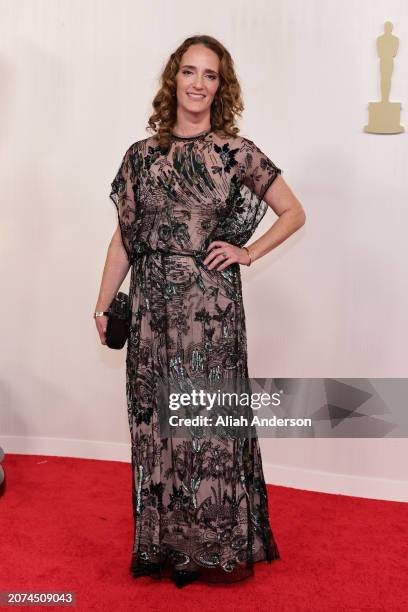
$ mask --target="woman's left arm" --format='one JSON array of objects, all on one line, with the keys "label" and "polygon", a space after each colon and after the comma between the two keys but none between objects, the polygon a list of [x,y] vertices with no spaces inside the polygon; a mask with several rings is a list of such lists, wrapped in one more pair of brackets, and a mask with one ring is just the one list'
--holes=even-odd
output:
[{"label": "woman's left arm", "polygon": [[252,262],[263,256],[275,248],[287,239],[291,235],[304,225],[306,218],[305,212],[300,202],[296,197],[282,176],[278,175],[268,189],[263,197],[263,199],[279,217],[267,231],[258,239],[251,244],[246,246],[249,252]]}]

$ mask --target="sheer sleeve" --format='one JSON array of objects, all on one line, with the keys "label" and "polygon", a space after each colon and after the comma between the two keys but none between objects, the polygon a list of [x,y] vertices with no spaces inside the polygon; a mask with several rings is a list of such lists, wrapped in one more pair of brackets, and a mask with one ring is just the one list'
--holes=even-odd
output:
[{"label": "sheer sleeve", "polygon": [[128,148],[124,155],[119,168],[111,184],[110,198],[115,204],[117,212],[122,241],[130,262],[132,260],[133,244],[135,237],[135,233],[137,217],[137,201],[138,203],[139,171],[140,161],[136,145],[136,143]]},{"label": "sheer sleeve", "polygon": [[254,193],[258,196],[259,200],[263,200],[265,193],[273,182],[283,171],[275,165],[268,156],[264,153],[249,139],[242,138],[241,152],[243,155],[243,183]]},{"label": "sheer sleeve", "polygon": [[232,190],[229,197],[230,203],[227,214],[220,222],[213,235],[213,239],[224,240],[238,246],[242,246],[251,238],[260,222],[268,209],[268,205],[263,199],[268,189],[278,175],[282,173],[281,169],[274,164],[269,157],[258,148],[251,140],[241,137],[239,147],[235,148],[236,158],[238,165],[237,173],[232,182]]}]

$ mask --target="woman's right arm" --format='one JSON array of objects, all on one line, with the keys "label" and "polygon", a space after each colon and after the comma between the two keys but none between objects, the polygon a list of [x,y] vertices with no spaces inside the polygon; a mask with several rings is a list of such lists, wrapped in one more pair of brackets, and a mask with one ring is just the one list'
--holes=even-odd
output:
[{"label": "woman's right arm", "polygon": [[[128,256],[123,244],[119,224],[113,235],[109,245],[103,271],[99,294],[95,308],[95,311],[104,311],[108,309],[112,301],[116,295],[126,276],[130,267]],[[107,316],[95,317],[96,326],[102,344],[106,344],[106,339],[105,335],[107,322]]]}]

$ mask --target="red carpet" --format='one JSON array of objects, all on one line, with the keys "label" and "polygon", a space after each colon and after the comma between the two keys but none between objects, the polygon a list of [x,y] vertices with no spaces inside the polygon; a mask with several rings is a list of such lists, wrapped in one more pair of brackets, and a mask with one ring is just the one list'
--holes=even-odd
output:
[{"label": "red carpet", "polygon": [[[0,591],[75,591],[77,600],[76,610],[135,611],[139,610],[166,611],[184,606],[190,611],[262,610],[282,612],[311,611],[378,611],[395,612],[408,610],[408,504],[310,492],[277,486],[268,486],[271,523],[282,558],[269,564],[255,564],[255,577],[232,585],[192,584],[179,590],[170,582],[156,582],[147,577],[133,579],[128,572],[133,532],[131,504],[131,473],[129,464],[81,459],[40,456],[6,455],[4,463],[7,479],[6,492],[0,500],[1,533]],[[41,609],[62,610],[54,606]],[[19,609],[40,609],[25,606]]]}]

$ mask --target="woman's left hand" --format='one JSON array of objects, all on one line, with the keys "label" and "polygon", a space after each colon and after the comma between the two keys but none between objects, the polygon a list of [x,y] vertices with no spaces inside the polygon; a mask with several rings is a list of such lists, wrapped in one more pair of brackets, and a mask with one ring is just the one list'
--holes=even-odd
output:
[{"label": "woman's left hand", "polygon": [[208,246],[207,250],[208,254],[203,262],[210,271],[215,268],[218,272],[223,270],[233,263],[237,263],[247,265],[250,263],[250,258],[246,250],[240,247],[236,246],[224,241],[213,241]]}]

